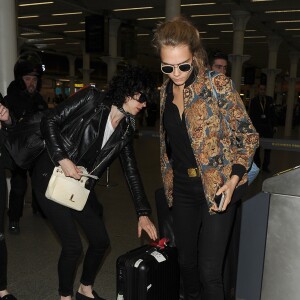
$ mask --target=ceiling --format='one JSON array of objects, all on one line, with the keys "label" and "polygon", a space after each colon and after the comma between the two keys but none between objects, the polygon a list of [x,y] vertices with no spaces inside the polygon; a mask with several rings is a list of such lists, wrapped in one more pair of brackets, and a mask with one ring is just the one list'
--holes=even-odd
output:
[{"label": "ceiling", "polygon": [[[140,18],[165,17],[165,0],[54,0],[50,1],[44,0],[17,0],[18,29],[19,44],[25,45],[60,54],[72,54],[80,57],[82,53],[82,43],[85,37],[85,17],[94,14],[117,18],[121,20],[125,27],[130,24],[135,32],[132,42],[135,46],[136,56],[140,62],[159,68],[159,64],[152,64],[152,59],[158,59],[151,45],[151,34],[153,29],[160,20],[137,20]],[[268,67],[268,36],[274,34],[283,39],[278,54],[277,67],[281,69],[283,74],[287,74],[290,68],[289,51],[300,51],[300,0],[275,0],[271,1],[247,0],[182,0],[181,14],[191,17],[192,22],[196,25],[201,34],[204,45],[209,52],[219,50],[230,54],[232,50],[233,36],[230,13],[235,10],[245,10],[251,13],[251,17],[246,26],[244,49],[244,53],[252,57],[243,65],[259,69]],[[125,11],[113,11],[117,8],[153,7],[149,9]],[[24,6],[19,5],[45,1],[54,3],[44,5]],[[80,12],[80,14],[54,16],[51,14],[65,13]],[[53,26],[38,26],[48,24],[65,24]],[[99,59],[100,55],[92,55],[92,59]],[[222,25],[209,25],[217,23],[230,23]],[[219,14],[215,16],[204,16],[208,14]],[[184,6],[188,4],[199,4],[192,6]],[[207,2],[216,3],[208,6]],[[38,17],[23,18],[29,16],[36,16]],[[271,11],[282,11],[276,13]],[[203,15],[196,17],[192,15]],[[298,77],[300,70],[298,66]]]}]

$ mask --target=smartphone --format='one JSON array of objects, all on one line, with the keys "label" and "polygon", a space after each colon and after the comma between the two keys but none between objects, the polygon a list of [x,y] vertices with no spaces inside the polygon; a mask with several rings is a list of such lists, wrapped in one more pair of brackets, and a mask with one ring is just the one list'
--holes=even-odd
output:
[{"label": "smartphone", "polygon": [[225,198],[226,197],[225,193],[223,193],[217,196],[217,194],[215,197],[215,201],[218,207],[218,211],[220,212],[224,204]]}]

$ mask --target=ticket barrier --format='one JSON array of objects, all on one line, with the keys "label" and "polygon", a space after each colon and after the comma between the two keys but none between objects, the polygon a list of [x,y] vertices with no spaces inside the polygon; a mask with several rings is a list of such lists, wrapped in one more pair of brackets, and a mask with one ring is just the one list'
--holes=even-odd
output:
[{"label": "ticket barrier", "polygon": [[262,192],[243,203],[242,210],[241,232],[236,295],[236,300],[291,300],[300,299],[300,286],[299,282],[300,270],[300,261],[299,257],[300,251],[300,168],[299,166],[266,179],[263,183]]}]

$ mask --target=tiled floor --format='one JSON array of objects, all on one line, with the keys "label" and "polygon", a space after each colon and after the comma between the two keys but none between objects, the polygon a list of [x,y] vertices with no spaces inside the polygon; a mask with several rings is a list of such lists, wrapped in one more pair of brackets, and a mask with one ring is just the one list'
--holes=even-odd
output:
[{"label": "tiled floor", "polygon": [[[19,300],[52,300],[59,299],[57,291],[57,277],[56,266],[60,248],[58,241],[45,220],[38,216],[32,214],[30,204],[31,200],[28,193],[23,216],[20,223],[21,234],[16,236],[6,233],[9,257],[8,272],[9,290],[14,293]],[[111,241],[111,247],[95,282],[95,290],[103,297],[109,300],[116,299],[115,284],[115,263],[118,256],[131,249],[147,241],[144,236],[141,240],[137,238],[137,221],[127,187],[118,161],[115,161],[110,170],[110,187],[106,187],[106,178],[102,179],[97,187],[98,199],[103,203],[105,220]],[[154,192],[161,184],[159,165],[159,147],[157,138],[141,137],[135,140],[137,158],[147,194],[155,212]],[[271,174],[260,173],[255,182],[250,186],[246,198],[253,196],[260,191],[263,180],[277,172],[300,164],[300,156],[298,152],[273,151],[271,158]],[[298,131],[294,131],[293,139],[299,136]],[[75,290],[78,286],[79,275],[76,279]],[[152,217],[156,223],[155,213]],[[81,265],[79,265],[79,274]]]}]

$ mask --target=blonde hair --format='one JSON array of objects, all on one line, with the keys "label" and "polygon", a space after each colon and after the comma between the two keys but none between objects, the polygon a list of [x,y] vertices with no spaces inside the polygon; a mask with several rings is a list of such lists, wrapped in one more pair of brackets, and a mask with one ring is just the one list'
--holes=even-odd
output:
[{"label": "blonde hair", "polygon": [[207,54],[201,43],[200,34],[196,27],[188,20],[182,16],[176,17],[169,21],[158,24],[154,34],[152,42],[159,54],[162,47],[166,46],[170,46],[175,47],[179,45],[187,45],[189,48],[195,59],[194,60],[195,68],[199,70],[199,69],[206,68],[208,63]]}]

